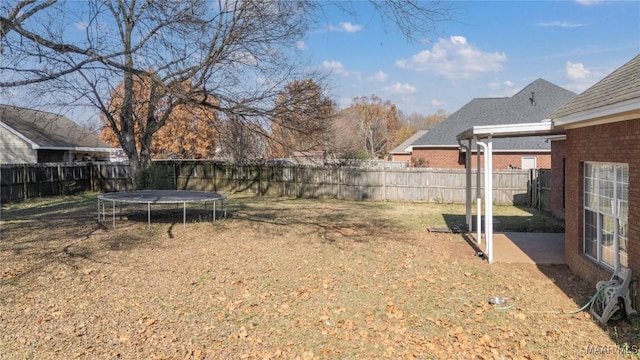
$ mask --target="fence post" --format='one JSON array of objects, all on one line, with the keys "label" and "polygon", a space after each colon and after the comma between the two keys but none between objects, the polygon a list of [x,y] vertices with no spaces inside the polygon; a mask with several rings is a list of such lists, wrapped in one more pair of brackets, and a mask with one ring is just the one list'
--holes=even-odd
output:
[{"label": "fence post", "polygon": [[27,164],[23,164],[23,197],[25,200],[28,199],[28,195],[27,176]]},{"label": "fence post", "polygon": [[337,195],[337,199],[341,199],[341,167],[339,164],[338,168],[338,172],[337,187],[338,188]]},{"label": "fence post", "polygon": [[62,171],[60,163],[58,163],[57,166],[58,184],[58,190],[59,194],[63,194],[64,192],[63,179],[62,175]]},{"label": "fence post", "polygon": [[387,201],[386,190],[386,169],[383,165],[382,177],[384,178],[382,179],[383,185],[383,201]]}]

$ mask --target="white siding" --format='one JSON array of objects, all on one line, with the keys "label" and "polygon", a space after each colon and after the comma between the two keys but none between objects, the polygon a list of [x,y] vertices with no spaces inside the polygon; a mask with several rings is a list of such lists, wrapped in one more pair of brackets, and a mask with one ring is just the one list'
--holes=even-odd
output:
[{"label": "white siding", "polygon": [[29,144],[3,127],[0,127],[0,164],[15,163],[37,163],[37,151],[31,148],[30,144]]}]

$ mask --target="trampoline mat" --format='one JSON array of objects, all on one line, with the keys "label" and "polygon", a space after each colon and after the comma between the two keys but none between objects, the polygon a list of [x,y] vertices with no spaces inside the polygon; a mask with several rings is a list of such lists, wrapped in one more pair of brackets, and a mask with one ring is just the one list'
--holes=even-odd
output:
[{"label": "trampoline mat", "polygon": [[117,192],[102,194],[98,196],[99,199],[107,201],[134,203],[150,203],[167,204],[191,202],[204,202],[222,200],[227,196],[213,192],[185,190],[140,190],[135,191]]}]

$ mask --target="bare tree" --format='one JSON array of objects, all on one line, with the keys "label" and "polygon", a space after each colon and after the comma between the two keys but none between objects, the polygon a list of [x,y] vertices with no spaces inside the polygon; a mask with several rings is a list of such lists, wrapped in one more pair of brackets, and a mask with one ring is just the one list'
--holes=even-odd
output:
[{"label": "bare tree", "polygon": [[299,81],[295,80],[286,85],[284,90],[280,93],[276,101],[274,118],[272,123],[269,146],[269,155],[273,158],[283,158],[290,157],[294,151],[310,151],[327,150],[328,139],[331,135],[331,121],[335,112],[335,105],[331,99],[324,94],[324,90],[314,81],[310,79]]},{"label": "bare tree", "polygon": [[264,135],[261,129],[255,127],[247,126],[246,121],[237,116],[232,116],[223,120],[219,130],[220,134],[220,142],[221,146],[219,155],[223,158],[237,164],[242,164],[263,159],[266,153],[267,139]]},{"label": "bare tree", "polygon": [[[5,37],[8,32],[12,30],[13,24],[20,24],[38,12],[43,10],[50,6],[54,5],[58,0],[48,0],[44,1],[30,0],[22,0],[15,2],[3,2],[0,6],[0,14],[6,14],[6,21],[3,20],[0,24],[0,39]],[[0,45],[0,54],[2,54],[2,48]]]},{"label": "bare tree", "polygon": [[373,95],[370,97],[365,96],[354,98],[350,107],[342,111],[349,115],[346,117],[352,122],[356,129],[356,131],[350,135],[359,139],[360,145],[360,149],[364,151],[370,159],[374,159],[380,156],[384,156],[389,151],[388,146],[393,146],[396,142],[395,137],[399,128],[399,119],[396,106],[389,101],[384,101],[378,97]]},{"label": "bare tree", "polygon": [[[288,82],[295,79],[313,79],[315,75],[305,73],[293,48],[295,42],[303,37],[319,11],[324,11],[328,5],[347,9],[342,2],[271,0],[193,0],[171,1],[139,0],[87,0],[83,1],[45,0],[11,0],[1,7],[0,22],[3,57],[0,70],[3,74],[0,84],[2,88],[28,87],[32,97],[73,105],[89,105],[97,109],[116,134],[118,141],[130,160],[134,175],[149,166],[152,140],[157,131],[164,126],[175,108],[187,104],[206,107],[242,121],[241,125],[266,130],[276,111],[274,100]],[[424,21],[433,21],[444,17],[438,6],[418,0],[373,1],[369,1],[384,19],[396,25],[409,36],[426,29]],[[149,82],[151,87],[145,100],[146,113],[136,113],[133,94],[135,81]],[[124,84],[121,111],[111,112],[109,97],[120,83]]]}]

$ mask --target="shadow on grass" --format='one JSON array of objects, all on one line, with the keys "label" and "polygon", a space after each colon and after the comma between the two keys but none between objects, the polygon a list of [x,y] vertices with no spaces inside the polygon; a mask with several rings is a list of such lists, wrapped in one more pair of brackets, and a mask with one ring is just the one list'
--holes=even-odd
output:
[{"label": "shadow on grass", "polygon": [[[562,309],[569,312],[580,309],[587,304],[597,290],[586,281],[573,274],[570,268],[564,264],[536,264],[537,268],[559,289],[576,304],[576,309]],[[512,216],[498,215],[494,216],[494,232],[500,232],[553,233],[564,232],[564,227],[561,221],[544,212],[535,209],[521,208],[531,214],[524,216]],[[618,344],[619,348],[615,349],[616,353],[625,349],[630,349],[631,358],[640,358],[640,332],[631,325],[627,319],[612,320],[602,328],[612,340]],[[466,216],[462,214],[442,214],[447,227],[451,229],[455,228],[466,229]],[[482,251],[471,234],[461,232],[461,237],[475,252]],[[526,254],[530,247],[514,242]],[[582,311],[587,315],[590,307],[586,306]],[[593,338],[593,345],[598,346],[598,340]],[[477,221],[474,215],[473,220],[474,229]],[[564,258],[564,252],[558,256]],[[500,266],[499,262],[491,266]],[[484,217],[481,222],[484,226]],[[578,349],[583,352],[587,349]]]},{"label": "shadow on grass", "polygon": [[[564,223],[549,214],[533,209],[519,208],[529,213],[524,215],[502,215],[493,213],[493,228],[494,232],[521,232],[544,233],[564,233]],[[466,229],[466,218],[465,214],[442,214],[447,227],[454,228]],[[474,229],[476,228],[477,220],[475,214],[472,219]],[[482,230],[484,228],[484,215],[481,219]]]}]

